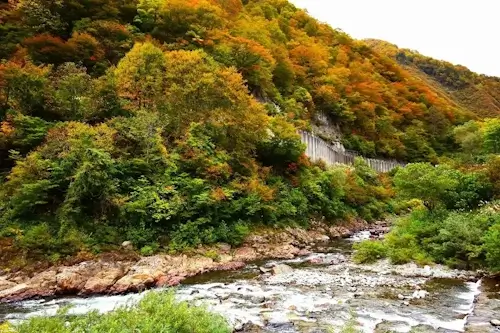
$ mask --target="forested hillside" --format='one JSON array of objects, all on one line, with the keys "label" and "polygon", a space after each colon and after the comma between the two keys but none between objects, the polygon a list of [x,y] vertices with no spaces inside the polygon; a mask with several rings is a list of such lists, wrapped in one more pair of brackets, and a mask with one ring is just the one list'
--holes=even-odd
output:
[{"label": "forested hillside", "polygon": [[[314,112],[324,112],[342,126],[347,146],[364,154],[392,157],[404,160],[428,160],[454,148],[451,138],[451,126],[467,119],[467,112],[439,95],[429,86],[414,77],[395,62],[374,52],[363,42],[353,40],[347,35],[315,20],[286,1],[280,0],[253,1],[227,0],[168,1],[158,0],[139,1],[129,0],[61,1],[29,0],[17,2],[2,14],[0,57],[11,60],[2,67],[2,109],[15,111],[47,121],[73,120],[98,122],[131,110],[133,105],[143,107],[169,86],[155,80],[145,87],[130,86],[115,68],[136,43],[150,42],[163,52],[188,51],[186,57],[191,58],[194,50],[202,51],[204,57],[225,68],[233,68],[242,76],[247,90],[275,101],[288,118],[308,120]],[[107,85],[117,88],[115,106],[86,106],[85,101],[97,102],[105,97],[84,85]],[[16,78],[25,74],[31,85],[24,86],[23,102],[18,101]],[[82,81],[72,85],[73,91],[66,93],[60,79]],[[72,74],[59,68],[69,62],[76,64]],[[147,74],[137,69],[135,80]],[[62,106],[60,99],[65,99],[68,106]],[[137,50],[138,55],[146,57],[145,52]],[[43,80],[50,82],[50,87],[44,84]],[[129,59],[134,66],[136,59]]]},{"label": "forested hillside", "polygon": [[[398,209],[389,200],[394,196],[389,175],[378,175],[360,162],[355,168],[327,169],[309,162],[296,130],[308,128],[314,113],[324,113],[341,128],[346,146],[368,156],[390,157],[406,161],[438,161],[439,155],[457,153],[463,146],[455,138],[454,128],[477,116],[402,67],[396,61],[371,49],[368,45],[319,22],[284,0],[86,0],[19,0],[0,7],[0,49],[0,166],[4,180],[0,190],[0,221],[4,262],[13,258],[10,253],[42,255],[56,261],[63,255],[84,251],[100,252],[127,239],[149,254],[162,246],[177,250],[220,241],[239,243],[254,224],[276,225],[305,224],[313,215],[330,220],[359,217],[371,220]],[[482,194],[473,198],[474,204],[488,196]],[[496,122],[480,128],[496,128]],[[477,131],[478,138],[490,132]]]},{"label": "forested hillside", "polygon": [[376,40],[366,40],[365,42],[378,52],[389,56],[396,60],[412,73],[426,81],[431,85],[437,84],[436,90],[441,90],[459,105],[472,111],[479,117],[498,117],[500,114],[500,78],[476,74],[464,66],[454,65],[448,62],[434,59],[420,54],[416,51],[405,49],[399,49],[397,46],[384,41]]}]

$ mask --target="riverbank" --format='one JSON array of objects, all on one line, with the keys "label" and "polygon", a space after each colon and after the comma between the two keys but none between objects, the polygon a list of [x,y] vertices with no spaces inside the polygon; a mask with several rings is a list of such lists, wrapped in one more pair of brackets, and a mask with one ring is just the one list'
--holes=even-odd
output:
[{"label": "riverbank", "polygon": [[67,266],[55,266],[36,273],[18,272],[0,276],[0,302],[12,302],[35,298],[62,295],[81,295],[118,294],[141,291],[149,288],[171,286],[177,285],[187,278],[208,272],[240,269],[250,262],[263,259],[288,259],[309,254],[311,247],[319,243],[326,243],[333,239],[349,237],[355,232],[362,230],[371,230],[373,234],[379,234],[387,231],[388,227],[386,222],[369,224],[364,221],[358,220],[331,226],[321,223],[312,223],[309,229],[294,228],[276,229],[262,229],[250,235],[240,247],[232,249],[227,243],[211,247],[201,247],[189,254],[171,255],[157,255],[132,259],[128,256],[121,257],[102,255],[95,259]]},{"label": "riverbank", "polygon": [[[417,332],[463,332],[473,310],[481,304],[476,303],[483,281],[476,278],[476,273],[471,271],[461,271],[438,265],[420,267],[412,263],[395,266],[384,260],[369,264],[358,264],[352,261],[352,244],[371,235],[365,230],[345,239],[335,239],[311,247],[311,254],[289,259],[258,260],[247,264],[244,268],[233,271],[217,271],[185,279],[180,286],[172,289],[176,299],[197,306],[207,306],[209,311],[224,316],[234,332],[271,333],[279,332],[302,333],[341,331],[345,326],[351,326],[362,332],[372,333],[393,332],[407,332],[413,329]],[[107,295],[83,297],[54,297],[0,305],[0,319],[16,324],[34,317],[57,317],[58,310],[70,308],[68,315],[84,315],[94,310],[104,314],[123,306],[134,306],[150,293],[163,293],[165,288],[124,295]],[[482,325],[486,326],[495,317],[483,318]],[[67,320],[65,315],[54,320]]]}]

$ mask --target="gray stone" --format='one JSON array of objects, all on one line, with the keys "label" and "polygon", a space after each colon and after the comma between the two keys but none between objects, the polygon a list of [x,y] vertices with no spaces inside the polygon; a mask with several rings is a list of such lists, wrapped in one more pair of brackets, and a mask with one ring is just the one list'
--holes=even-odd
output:
[{"label": "gray stone", "polygon": [[426,297],[429,293],[425,290],[417,290],[412,294],[412,298],[417,299],[422,299]]},{"label": "gray stone", "polygon": [[278,264],[271,269],[271,273],[274,275],[284,274],[293,272],[293,268],[287,265],[283,264]]},{"label": "gray stone", "polygon": [[398,294],[397,298],[398,296],[398,299],[403,300],[405,299],[405,296],[401,294]]},{"label": "gray stone", "polygon": [[254,296],[250,298],[250,300],[252,303],[259,304],[264,303],[266,299],[265,298],[264,296]]},{"label": "gray stone", "polygon": [[222,251],[225,252],[229,252],[231,249],[231,245],[230,245],[226,243],[220,243],[216,246]]},{"label": "gray stone", "polygon": [[264,273],[268,273],[272,270],[269,268],[265,268],[267,267],[260,266],[259,269],[261,273],[266,274]]},{"label": "gray stone", "polygon": [[315,240],[321,242],[326,242],[330,241],[330,237],[326,235],[321,235],[323,236],[320,236]]},{"label": "gray stone", "polygon": [[491,325],[498,327],[500,326],[500,320],[494,319],[493,318],[490,322]]},{"label": "gray stone", "polygon": [[122,248],[123,248],[127,250],[131,250],[133,249],[133,245],[131,241],[125,241],[121,244]]}]

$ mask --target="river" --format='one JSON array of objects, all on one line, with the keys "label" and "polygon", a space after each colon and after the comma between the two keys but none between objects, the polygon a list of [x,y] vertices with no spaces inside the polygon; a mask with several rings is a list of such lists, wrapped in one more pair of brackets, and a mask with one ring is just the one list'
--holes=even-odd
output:
[{"label": "river", "polygon": [[[318,247],[313,254],[290,260],[274,260],[252,263],[242,270],[230,272],[214,272],[188,279],[175,289],[176,297],[196,305],[206,305],[209,309],[225,316],[235,329],[240,330],[249,323],[259,326],[263,332],[331,332],[332,328],[342,327],[346,322],[354,321],[361,332],[408,332],[412,330],[422,332],[463,332],[467,319],[474,307],[474,299],[480,293],[481,281],[471,280],[468,272],[449,270],[441,266],[421,267],[412,264],[393,266],[383,261],[373,265],[356,265],[351,260],[351,243],[370,235],[365,232],[356,235],[350,239],[338,241]],[[11,304],[0,305],[0,320],[16,321],[39,315],[54,315],[61,307],[71,305],[70,313],[81,314],[93,310],[105,312],[124,305],[131,305],[138,301],[145,293],[127,295],[90,297],[86,298],[72,297],[32,300]],[[288,272],[274,275],[267,273],[268,269],[282,263],[294,268]]]}]

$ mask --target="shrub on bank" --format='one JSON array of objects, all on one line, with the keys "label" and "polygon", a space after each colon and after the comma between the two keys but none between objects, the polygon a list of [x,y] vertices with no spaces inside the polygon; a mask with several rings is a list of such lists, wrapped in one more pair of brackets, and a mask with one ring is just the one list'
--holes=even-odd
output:
[{"label": "shrub on bank", "polygon": [[228,333],[232,331],[222,316],[210,313],[202,308],[191,306],[184,302],[176,302],[172,293],[163,293],[149,292],[135,307],[123,307],[105,314],[100,314],[95,311],[82,316],[70,316],[63,311],[52,317],[35,317],[17,326],[11,327],[13,333],[71,333],[84,332],[129,333],[141,332],[146,333]]},{"label": "shrub on bank", "polygon": [[493,272],[500,271],[498,263],[500,259],[500,213],[487,207],[470,212],[447,211],[442,209],[435,209],[431,211],[424,209],[418,209],[412,212],[409,216],[399,219],[389,234],[387,234],[383,241],[366,241],[355,245],[356,252],[354,257],[357,262],[371,262],[383,257],[387,257],[395,264],[402,264],[412,261],[424,265],[432,262],[444,264],[454,268],[469,269],[486,268]]},{"label": "shrub on bank", "polygon": [[355,262],[360,263],[369,263],[374,262],[382,258],[386,257],[387,253],[387,248],[383,242],[378,240],[368,240],[363,242],[355,244],[354,248],[356,251],[354,258]]}]

